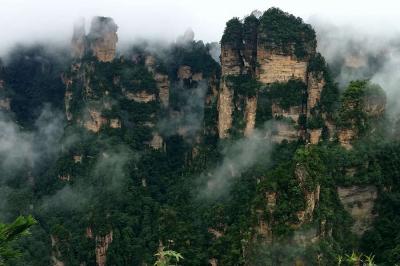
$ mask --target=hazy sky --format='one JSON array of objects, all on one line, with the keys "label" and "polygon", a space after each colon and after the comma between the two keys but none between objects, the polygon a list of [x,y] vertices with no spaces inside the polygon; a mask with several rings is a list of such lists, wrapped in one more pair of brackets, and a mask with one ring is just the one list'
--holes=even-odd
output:
[{"label": "hazy sky", "polygon": [[242,17],[255,9],[262,10],[275,6],[301,17],[305,20],[326,20],[338,24],[350,24],[356,27],[361,27],[365,30],[398,30],[400,26],[400,4],[395,0],[300,0],[186,0],[114,0],[110,1],[100,0],[0,0],[0,21],[2,26],[0,30],[0,54],[16,42],[31,42],[51,37],[52,40],[65,41],[69,39],[71,35],[73,21],[80,17],[86,18],[87,24],[91,17],[95,15],[112,16],[119,26],[119,36],[121,42],[126,42],[139,37],[163,38],[174,39],[189,27],[193,29],[197,39],[208,41],[219,41],[226,21],[233,16]]}]

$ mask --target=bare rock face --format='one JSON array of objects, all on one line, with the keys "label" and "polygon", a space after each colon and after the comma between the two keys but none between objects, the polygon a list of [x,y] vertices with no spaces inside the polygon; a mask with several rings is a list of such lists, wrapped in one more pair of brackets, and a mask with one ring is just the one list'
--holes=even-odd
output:
[{"label": "bare rock face", "polygon": [[155,101],[156,99],[156,95],[154,94],[150,94],[145,91],[143,91],[136,93],[126,92],[126,97],[130,100],[137,101],[135,102],[147,103],[151,101]]},{"label": "bare rock face", "polygon": [[162,107],[167,108],[169,105],[169,99],[170,83],[168,75],[159,73],[156,72],[155,67],[156,63],[156,59],[154,58],[155,57],[150,55],[145,57],[145,65],[149,71],[149,72],[153,73],[155,81],[156,81],[157,87],[159,90],[159,97]]},{"label": "bare rock face", "polygon": [[246,108],[245,112],[246,126],[244,131],[244,135],[248,137],[249,136],[251,135],[254,129],[255,125],[256,114],[257,106],[257,98],[255,95],[254,97],[250,97],[246,98]]},{"label": "bare rock face", "polygon": [[319,102],[321,97],[321,93],[325,85],[325,81],[323,78],[323,73],[319,72],[320,73],[311,72],[308,77],[308,93],[307,106],[308,114],[311,109],[315,107],[318,102]]},{"label": "bare rock face", "polygon": [[240,50],[230,45],[226,44],[221,46],[221,60],[222,76],[233,75],[238,75],[242,73],[243,65],[243,63],[241,55]]},{"label": "bare rock face", "polygon": [[83,125],[86,129],[95,133],[99,131],[102,126],[107,123],[107,120],[101,116],[101,112],[93,109],[87,109],[88,112],[84,122],[83,121]]},{"label": "bare rock face", "polygon": [[373,213],[374,204],[377,197],[377,188],[374,186],[361,187],[359,186],[353,186],[351,187],[338,187],[338,192],[339,198],[343,205],[346,211],[348,211],[355,222],[352,228],[352,232],[360,236],[367,230],[369,229],[375,217]]},{"label": "bare rock face", "polygon": [[89,34],[87,37],[89,45],[89,48],[92,53],[99,61],[108,62],[112,61],[115,57],[116,48],[116,44],[118,40],[117,33],[117,26],[112,18],[104,17],[93,17]]},{"label": "bare rock face", "polygon": [[280,54],[274,51],[266,50],[260,43],[257,49],[257,74],[260,81],[265,84],[269,84],[275,82],[286,82],[292,79],[299,79],[306,82],[307,72],[307,68],[308,64],[306,60],[302,61],[297,59],[292,55],[288,55]]},{"label": "bare rock face", "polygon": [[218,126],[219,138],[223,139],[224,137],[225,139],[228,135],[228,131],[231,127],[232,125],[233,99],[233,93],[231,89],[227,87],[226,81],[222,81],[222,86],[219,94],[218,105]]},{"label": "bare rock face", "polygon": [[292,106],[287,110],[286,110],[282,108],[277,104],[276,103],[272,103],[271,110],[272,108],[272,116],[276,118],[279,117],[287,118],[292,120],[297,123],[300,115],[302,112],[302,106]]},{"label": "bare rock face", "polygon": [[309,142],[312,144],[317,144],[319,143],[322,132],[322,129],[313,129],[308,131],[309,133]]},{"label": "bare rock face", "polygon": [[110,123],[110,128],[115,128],[113,129],[121,128],[121,123],[120,119],[116,118],[112,119],[110,119],[109,125]]},{"label": "bare rock face", "polygon": [[293,125],[286,122],[280,121],[278,121],[274,123],[274,128],[272,136],[272,141],[276,143],[280,143],[284,140],[292,141],[297,140],[299,135],[297,130],[295,129]]},{"label": "bare rock face", "polygon": [[150,146],[154,149],[158,150],[162,148],[163,146],[163,138],[157,133],[155,134],[154,134],[152,139],[150,143]]},{"label": "bare rock face", "polygon": [[192,76],[192,71],[190,66],[183,65],[179,67],[177,75],[178,79],[182,80],[186,79],[190,79]]},{"label": "bare rock face", "polygon": [[64,99],[65,109],[66,116],[68,121],[71,121],[73,117],[72,118],[72,114],[70,110],[70,104],[72,100],[73,95],[71,91],[66,90]]},{"label": "bare rock face", "polygon": [[350,150],[352,147],[351,141],[357,136],[357,133],[355,129],[350,128],[340,129],[338,132],[338,139],[342,147],[343,147],[348,150]]},{"label": "bare rock face", "polygon": [[110,244],[112,243],[113,239],[113,233],[111,230],[109,233],[104,236],[96,236],[96,247],[95,251],[96,257],[96,262],[98,266],[105,266],[106,264],[106,258],[107,250]]},{"label": "bare rock face", "polygon": [[379,117],[383,115],[385,111],[386,103],[386,99],[387,98],[379,96],[371,95],[363,98],[363,111],[370,117]]},{"label": "bare rock face", "polygon": [[218,263],[217,259],[213,258],[212,257],[209,261],[209,265],[214,266],[218,266]]},{"label": "bare rock face", "polygon": [[297,165],[295,171],[295,175],[304,194],[306,205],[304,210],[297,213],[297,216],[299,220],[299,224],[295,226],[299,226],[306,222],[312,221],[313,217],[313,213],[319,200],[320,192],[320,185],[318,184],[315,188],[314,190],[310,191],[306,188],[305,183],[306,179],[309,178],[309,174],[305,168],[301,165]]},{"label": "bare rock face", "polygon": [[83,18],[75,23],[73,31],[73,35],[71,43],[71,54],[73,58],[77,58],[80,59],[85,55],[86,49],[86,43],[85,26],[85,22]]},{"label": "bare rock face", "polygon": [[57,243],[57,238],[52,235],[50,235],[51,240],[52,252],[51,261],[52,259],[52,266],[63,266],[65,265],[64,262],[58,259],[61,255],[61,254],[58,248]]}]

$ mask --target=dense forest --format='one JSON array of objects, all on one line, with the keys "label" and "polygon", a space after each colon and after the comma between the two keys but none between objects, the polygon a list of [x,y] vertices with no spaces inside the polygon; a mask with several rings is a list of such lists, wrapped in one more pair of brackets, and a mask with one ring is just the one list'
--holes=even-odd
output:
[{"label": "dense forest", "polygon": [[315,30],[301,19],[276,8],[270,8],[260,16],[252,14],[243,19],[235,18],[228,21],[221,42],[221,62],[216,62],[210,54],[213,45],[194,40],[190,32],[172,44],[158,45],[150,42],[136,43],[119,55],[109,46],[110,31],[117,31],[111,18],[94,18],[91,34],[74,37],[72,45],[81,52],[71,56],[68,49],[49,49],[44,45],[15,47],[0,68],[0,265],[101,265],[303,265],[395,265],[400,263],[400,148],[398,123],[385,108],[386,100],[385,89],[367,79],[352,81],[342,88],[334,81],[338,78],[318,51]]}]

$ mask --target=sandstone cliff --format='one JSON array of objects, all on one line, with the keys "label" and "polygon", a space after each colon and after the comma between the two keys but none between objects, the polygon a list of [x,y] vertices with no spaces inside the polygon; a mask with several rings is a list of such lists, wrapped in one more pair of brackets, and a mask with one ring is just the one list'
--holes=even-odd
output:
[{"label": "sandstone cliff", "polygon": [[118,27],[114,22],[112,18],[100,17],[95,17],[92,19],[90,31],[88,36],[89,48],[94,56],[96,56],[99,61],[108,62],[113,60],[115,56],[116,49],[116,45],[118,38],[116,33]]},{"label": "sandstone cliff", "polygon": [[346,211],[348,211],[353,219],[354,219],[354,223],[352,227],[352,231],[356,234],[360,236],[367,230],[371,227],[375,214],[373,213],[375,200],[376,200],[378,195],[376,187],[372,186],[363,187],[355,186],[352,187],[338,187],[338,194],[341,201]]},{"label": "sandstone cliff", "polygon": [[110,62],[115,58],[116,46],[118,39],[117,35],[117,31],[118,27],[114,22],[112,18],[104,17],[94,17],[91,22],[91,26],[89,34],[85,36],[85,24],[84,20],[81,20],[76,23],[74,27],[73,36],[71,42],[71,53],[74,58],[79,59],[83,58],[86,54],[95,56],[99,61],[106,62]]},{"label": "sandstone cliff", "polygon": [[[304,136],[304,128],[299,124],[299,117],[306,114],[308,109],[315,107],[320,98],[321,92],[324,87],[325,83],[321,73],[311,72],[309,68],[309,62],[316,54],[316,45],[315,34],[311,27],[298,19],[294,19],[276,9],[269,9],[259,20],[253,15],[246,17],[242,25],[237,19],[233,19],[228,22],[221,41],[221,62],[222,74],[220,86],[218,108],[219,112],[218,127],[220,138],[227,138],[230,130],[237,125],[234,120],[241,119],[233,116],[243,113],[244,125],[243,133],[247,136],[251,133],[255,126],[258,112],[257,102],[258,96],[254,93],[244,89],[250,83],[244,83],[235,88],[226,80],[232,77],[244,78],[256,80],[259,84],[257,90],[261,90],[268,85],[279,83],[283,84],[296,79],[306,85],[306,92],[300,85],[297,104],[282,108],[277,100],[271,99],[271,96],[267,96],[272,103],[271,107],[260,107],[270,109],[273,117],[292,119],[300,132],[291,135],[297,135],[297,138],[290,138],[291,141]],[[275,19],[282,20],[291,20],[292,35],[285,36],[274,28],[269,26]],[[275,141],[286,139],[287,132],[279,132],[280,127],[276,131],[278,136]],[[246,99],[243,104],[236,104],[240,102],[235,98],[242,96]],[[287,95],[283,92],[278,92],[282,98],[293,96]],[[308,95],[306,102],[301,99]]]}]

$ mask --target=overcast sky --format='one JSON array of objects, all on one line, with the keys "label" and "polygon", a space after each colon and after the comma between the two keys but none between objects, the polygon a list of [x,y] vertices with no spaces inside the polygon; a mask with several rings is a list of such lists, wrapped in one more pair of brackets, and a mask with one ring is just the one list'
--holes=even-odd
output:
[{"label": "overcast sky", "polygon": [[73,22],[80,17],[86,18],[88,24],[91,17],[95,15],[110,16],[114,18],[119,27],[119,36],[122,43],[141,37],[146,38],[157,38],[173,40],[178,35],[183,33],[189,27],[193,29],[197,38],[206,41],[219,41],[227,20],[234,16],[242,17],[256,9],[264,11],[270,7],[275,6],[302,18],[306,21],[328,21],[335,24],[344,25],[348,24],[366,31],[397,31],[400,27],[400,4],[395,0],[278,0],[157,0],[114,0],[110,1],[100,0],[0,0],[0,19],[2,27],[0,27],[0,54],[4,53],[9,47],[17,42],[32,42],[50,38],[56,41],[66,41],[70,39]]}]

